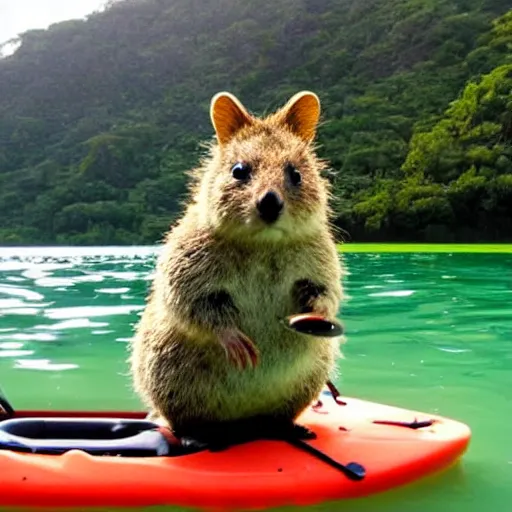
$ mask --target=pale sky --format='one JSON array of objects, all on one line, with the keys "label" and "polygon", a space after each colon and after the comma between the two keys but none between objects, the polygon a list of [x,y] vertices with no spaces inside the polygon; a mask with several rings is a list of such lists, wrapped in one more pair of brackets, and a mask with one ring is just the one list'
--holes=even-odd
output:
[{"label": "pale sky", "polygon": [[70,19],[81,18],[99,8],[105,3],[105,0],[0,0],[0,43],[4,42],[27,30],[40,28],[44,29],[53,23]]}]

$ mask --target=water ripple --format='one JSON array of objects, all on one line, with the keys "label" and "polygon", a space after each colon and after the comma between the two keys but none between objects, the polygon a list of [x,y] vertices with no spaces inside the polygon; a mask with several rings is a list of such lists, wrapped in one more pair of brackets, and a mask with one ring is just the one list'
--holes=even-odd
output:
[{"label": "water ripple", "polygon": [[47,318],[54,319],[66,319],[87,318],[103,316],[124,315],[143,309],[143,306],[139,305],[128,305],[124,306],[87,306],[52,309],[47,309],[44,313]]},{"label": "water ripple", "polygon": [[71,364],[53,363],[47,359],[33,359],[31,360],[20,360],[16,362],[15,368],[20,369],[25,369],[45,371],[52,371],[56,372],[76,369],[80,367],[76,364]]},{"label": "water ripple", "polygon": [[[43,370],[58,373],[62,370],[77,370],[92,363],[93,359],[89,359],[87,364],[80,362],[81,347],[90,347],[93,340],[100,339],[108,346],[129,340],[133,332],[133,327],[143,305],[158,248],[131,247],[111,248],[32,248],[3,248],[0,254],[0,373],[5,374],[5,362],[18,370]],[[62,361],[64,355],[72,360]]]},{"label": "water ripple", "polygon": [[36,329],[65,330],[70,329],[84,328],[91,327],[102,327],[110,325],[108,322],[93,322],[86,318],[78,318],[76,319],[72,319],[57,323],[53,324],[48,324],[36,325],[35,328]]},{"label": "water ripple", "polygon": [[34,291],[18,286],[4,284],[0,286],[0,294],[15,296],[19,296],[25,298],[26,300],[33,301],[44,300],[44,295]]},{"label": "water ripple", "polygon": [[416,292],[413,290],[399,290],[395,291],[377,292],[369,294],[368,293],[369,296],[374,297],[408,297],[414,294]]},{"label": "water ripple", "polygon": [[14,358],[23,356],[32,355],[34,354],[34,351],[30,350],[0,350],[0,358]]}]

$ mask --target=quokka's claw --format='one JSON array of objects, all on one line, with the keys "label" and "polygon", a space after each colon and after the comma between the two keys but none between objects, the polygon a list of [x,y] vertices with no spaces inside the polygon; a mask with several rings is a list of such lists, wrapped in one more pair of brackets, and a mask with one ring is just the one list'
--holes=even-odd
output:
[{"label": "quokka's claw", "polygon": [[247,336],[237,329],[226,329],[220,334],[219,339],[225,351],[229,361],[240,370],[243,370],[249,367],[255,368],[259,362],[259,351],[255,345]]}]

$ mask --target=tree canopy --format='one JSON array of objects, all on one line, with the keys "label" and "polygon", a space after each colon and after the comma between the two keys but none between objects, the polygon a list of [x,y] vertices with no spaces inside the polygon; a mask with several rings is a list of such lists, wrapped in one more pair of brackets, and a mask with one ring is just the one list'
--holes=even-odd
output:
[{"label": "tree canopy", "polygon": [[186,195],[187,171],[196,165],[202,152],[201,143],[214,135],[208,115],[209,100],[219,90],[230,90],[256,113],[267,113],[301,89],[314,90],[323,103],[323,122],[319,131],[320,155],[331,162],[336,223],[346,239],[358,241],[512,241],[512,11],[508,0],[260,0],[117,0],[83,20],[72,20],[20,34],[16,52],[0,60],[0,244],[122,244],[155,243],[181,211]]}]

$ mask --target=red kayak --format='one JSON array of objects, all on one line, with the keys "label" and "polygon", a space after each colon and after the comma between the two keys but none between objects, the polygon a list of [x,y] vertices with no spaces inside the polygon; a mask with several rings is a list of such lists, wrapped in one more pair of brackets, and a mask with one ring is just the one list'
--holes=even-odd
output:
[{"label": "red kayak", "polygon": [[7,406],[0,424],[0,507],[78,507],[142,507],[170,505],[217,511],[252,510],[292,505],[311,505],[333,500],[363,497],[407,484],[451,466],[463,455],[469,444],[471,434],[467,425],[451,419],[351,398],[343,398],[341,404],[322,394],[323,405],[309,408],[298,421],[318,434],[316,439],[303,442],[303,447],[279,440],[257,440],[234,446],[219,452],[204,450],[191,453],[173,451],[158,426],[144,420],[145,413],[101,412],[9,411]]}]

